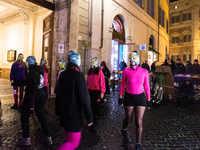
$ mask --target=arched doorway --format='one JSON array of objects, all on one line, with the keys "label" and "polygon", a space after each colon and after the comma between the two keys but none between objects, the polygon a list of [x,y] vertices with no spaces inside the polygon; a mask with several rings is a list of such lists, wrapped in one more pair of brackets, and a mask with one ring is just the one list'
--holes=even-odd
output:
[{"label": "arched doorway", "polygon": [[122,19],[118,14],[113,20],[112,26],[113,28],[112,41],[112,45],[111,62],[111,70],[119,70],[119,63],[120,63],[123,58],[126,63],[127,61],[128,51],[128,47],[127,45],[123,45],[125,42],[125,31],[124,24]]},{"label": "arched doorway", "polygon": [[150,35],[149,40],[149,44],[148,59],[148,65],[151,66],[151,65],[155,60],[156,62],[156,55],[158,52],[154,49],[156,49],[156,45],[154,36],[152,35]]}]

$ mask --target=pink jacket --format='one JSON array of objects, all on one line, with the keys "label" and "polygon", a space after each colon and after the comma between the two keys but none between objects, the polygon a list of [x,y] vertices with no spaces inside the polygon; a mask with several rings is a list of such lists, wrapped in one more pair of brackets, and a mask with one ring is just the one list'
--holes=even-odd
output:
[{"label": "pink jacket", "polygon": [[134,70],[130,68],[125,68],[122,74],[122,79],[120,87],[120,95],[123,95],[125,87],[126,83],[127,85],[126,92],[132,94],[140,94],[144,92],[145,89],[145,91],[147,100],[150,100],[150,94],[149,79],[149,75],[147,70],[142,68],[138,66],[136,66],[136,68]]},{"label": "pink jacket", "polygon": [[100,70],[99,74],[98,75],[93,73],[90,74],[87,78],[87,85],[89,90],[101,90],[102,95],[104,93],[105,93],[106,88],[105,85],[104,75],[102,71]]}]

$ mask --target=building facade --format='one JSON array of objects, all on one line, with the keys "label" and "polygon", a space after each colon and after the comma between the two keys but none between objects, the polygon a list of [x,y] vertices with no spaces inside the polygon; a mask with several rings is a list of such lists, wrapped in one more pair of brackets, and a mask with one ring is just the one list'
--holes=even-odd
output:
[{"label": "building facade", "polygon": [[194,62],[192,60],[196,59],[200,60],[200,8],[200,1],[198,0],[181,0],[174,2],[170,3],[170,55],[175,62],[177,59],[181,59],[183,62],[188,61]]},{"label": "building facade", "polygon": [[[69,51],[72,50],[78,51],[81,55],[81,70],[86,75],[90,65],[90,61],[91,57],[97,57],[100,65],[100,61],[105,61],[108,67],[111,71],[119,69],[119,64],[122,58],[128,63],[128,55],[130,51],[137,50],[140,55],[141,63],[145,60],[147,60],[150,66],[153,61],[157,61],[159,66],[164,61],[166,53],[169,53],[169,38],[168,34],[169,16],[169,0],[53,0],[55,1],[43,0],[50,2],[54,5],[54,9],[50,10],[43,7],[37,5],[41,0],[21,0],[17,3],[21,4],[23,1],[23,5],[19,6],[17,5],[16,0],[1,0],[5,2],[0,4],[0,6],[13,2],[12,8],[16,7],[18,10],[27,3],[27,6],[35,9],[29,11],[23,8],[23,11],[27,13],[15,19],[8,21],[5,20],[1,22],[0,29],[1,33],[0,38],[0,47],[1,51],[0,60],[0,68],[9,69],[14,61],[8,61],[7,56],[9,50],[17,50],[16,55],[23,53],[26,57],[33,54],[36,58],[37,62],[44,56],[48,58],[48,64],[50,69],[49,78],[49,84],[50,92],[53,93],[54,89],[57,66],[57,61],[61,58],[67,61],[67,56]],[[25,25],[23,17],[27,15],[29,19],[29,24]],[[10,45],[12,39],[14,39],[16,47]],[[21,42],[15,41],[17,38]],[[17,33],[12,32],[15,29]]]}]

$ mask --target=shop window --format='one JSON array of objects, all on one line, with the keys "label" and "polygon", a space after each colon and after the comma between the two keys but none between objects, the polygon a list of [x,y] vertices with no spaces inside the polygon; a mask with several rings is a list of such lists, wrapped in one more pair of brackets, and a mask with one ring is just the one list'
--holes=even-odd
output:
[{"label": "shop window", "polygon": [[179,43],[179,37],[172,37],[172,43],[174,44],[175,43]]},{"label": "shop window", "polygon": [[183,61],[191,61],[191,55],[189,54],[184,54],[183,57]]},{"label": "shop window", "polygon": [[176,16],[172,17],[172,23],[178,23],[179,21],[179,16]]},{"label": "shop window", "polygon": [[172,60],[176,62],[179,58],[179,55],[173,55],[171,56]]},{"label": "shop window", "polygon": [[183,21],[191,20],[191,13],[185,13],[187,14],[183,14]]},{"label": "shop window", "polygon": [[191,42],[191,35],[185,35],[184,38],[184,42]]}]

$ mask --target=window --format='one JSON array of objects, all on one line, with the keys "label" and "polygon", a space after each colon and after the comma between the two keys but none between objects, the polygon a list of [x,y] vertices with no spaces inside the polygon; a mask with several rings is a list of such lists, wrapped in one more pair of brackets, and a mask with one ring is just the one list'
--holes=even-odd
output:
[{"label": "window", "polygon": [[172,17],[172,23],[178,23],[179,21],[179,16],[176,16]]},{"label": "window", "polygon": [[168,26],[169,26],[168,20],[166,20],[166,31],[168,35],[169,30]]},{"label": "window", "polygon": [[173,61],[175,61],[176,63],[177,59],[179,59],[179,55],[172,55],[172,57],[171,57]]},{"label": "window", "polygon": [[144,8],[144,0],[133,0],[142,8]]},{"label": "window", "polygon": [[154,0],[148,0],[147,9],[148,14],[153,18],[154,18]]},{"label": "window", "polygon": [[191,55],[189,54],[184,54],[183,57],[183,61],[191,61]]},{"label": "window", "polygon": [[184,42],[191,42],[191,35],[185,35],[184,38]]},{"label": "window", "polygon": [[172,44],[177,43],[179,43],[179,37],[172,37]]},{"label": "window", "polygon": [[161,9],[163,8],[159,7],[159,23],[164,29],[165,25],[165,12]]},{"label": "window", "polygon": [[185,13],[187,14],[183,14],[183,21],[191,20],[191,13]]}]

